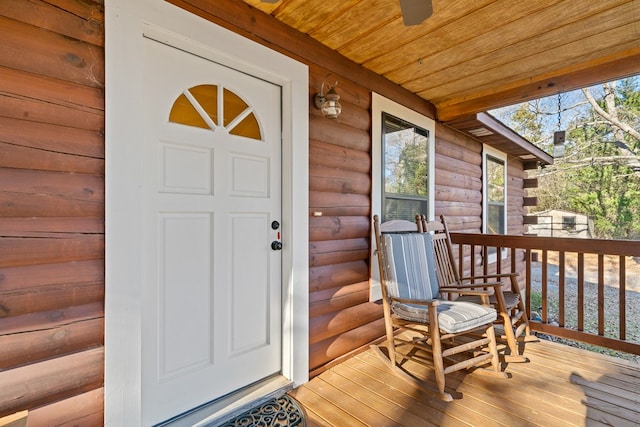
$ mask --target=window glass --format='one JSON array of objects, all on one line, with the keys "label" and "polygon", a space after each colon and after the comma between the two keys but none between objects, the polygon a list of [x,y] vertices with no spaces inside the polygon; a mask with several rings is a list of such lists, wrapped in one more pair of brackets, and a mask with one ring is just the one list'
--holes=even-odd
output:
[{"label": "window glass", "polygon": [[575,231],[576,229],[576,217],[574,216],[563,216],[562,219],[562,229],[568,231]]},{"label": "window glass", "polygon": [[486,161],[486,169],[485,173],[486,181],[486,229],[486,233],[491,234],[506,234],[505,208],[506,193],[505,178],[505,161],[492,156],[487,156]]},{"label": "window glass", "polygon": [[413,220],[416,214],[428,213],[429,174],[428,143],[429,132],[424,129],[389,114],[383,113],[383,157],[383,190],[382,211],[383,221],[398,219]]}]

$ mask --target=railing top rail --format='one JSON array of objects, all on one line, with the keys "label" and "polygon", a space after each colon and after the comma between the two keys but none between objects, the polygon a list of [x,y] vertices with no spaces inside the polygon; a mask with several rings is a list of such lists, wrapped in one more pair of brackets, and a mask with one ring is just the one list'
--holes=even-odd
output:
[{"label": "railing top rail", "polygon": [[615,240],[593,239],[550,237],[503,235],[495,235],[476,233],[451,233],[451,239],[453,244],[467,244],[480,246],[484,246],[508,248],[543,250],[610,255],[631,256],[636,256],[640,257],[640,241],[626,240]]}]

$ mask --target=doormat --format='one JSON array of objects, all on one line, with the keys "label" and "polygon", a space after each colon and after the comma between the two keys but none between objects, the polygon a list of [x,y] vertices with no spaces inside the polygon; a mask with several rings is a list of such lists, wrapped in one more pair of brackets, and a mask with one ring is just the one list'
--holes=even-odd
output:
[{"label": "doormat", "polygon": [[274,398],[248,411],[221,425],[220,427],[246,427],[250,426],[267,427],[290,427],[292,426],[301,427],[305,426],[303,411],[295,400],[287,395],[278,398]]}]

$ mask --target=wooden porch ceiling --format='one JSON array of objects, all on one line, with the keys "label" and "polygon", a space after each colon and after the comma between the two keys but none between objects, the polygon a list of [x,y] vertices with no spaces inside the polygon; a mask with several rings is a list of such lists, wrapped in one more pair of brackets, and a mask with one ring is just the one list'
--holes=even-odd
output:
[{"label": "wooden porch ceiling", "polygon": [[491,109],[640,73],[640,0],[547,0],[525,1],[503,0],[433,0],[433,15],[420,25],[404,27],[398,0],[280,0],[273,4],[257,0],[243,0],[248,3],[378,74],[435,104],[439,121],[448,122]]}]

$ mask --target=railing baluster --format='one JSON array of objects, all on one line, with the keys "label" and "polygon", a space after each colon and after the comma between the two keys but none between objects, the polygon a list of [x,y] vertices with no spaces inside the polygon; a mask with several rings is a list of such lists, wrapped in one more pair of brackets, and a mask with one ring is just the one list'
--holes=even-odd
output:
[{"label": "railing baluster", "polygon": [[626,340],[626,256],[619,256],[619,323],[619,338],[622,340]]},{"label": "railing baluster", "polygon": [[548,270],[548,253],[546,249],[542,251],[542,266],[541,289],[541,299],[542,309],[541,318],[543,323],[548,323],[547,310],[547,292]]},{"label": "railing baluster", "polygon": [[559,269],[558,286],[558,305],[559,309],[558,318],[558,323],[560,327],[565,327],[565,251],[559,251],[558,256]]},{"label": "railing baluster", "polygon": [[[459,277],[464,277],[464,245],[459,243],[458,248],[458,261]],[[471,257],[471,263],[473,263],[473,254]]]},{"label": "railing baluster", "polygon": [[530,319],[531,317],[532,308],[531,305],[532,281],[531,274],[532,269],[531,262],[532,253],[531,249],[526,249],[525,268],[526,279],[525,284],[525,300],[526,298],[525,304],[526,308],[529,312],[527,313]]},{"label": "railing baluster", "polygon": [[605,327],[604,286],[604,254],[598,254],[598,315],[598,334],[604,337]]},{"label": "railing baluster", "polygon": [[[479,274],[481,270],[492,271],[498,267],[499,261],[488,256],[488,248],[496,248],[497,254],[501,254],[502,247],[511,249],[511,270],[525,274],[522,284],[527,310],[534,311],[541,310],[541,321],[530,322],[532,330],[568,339],[575,340],[624,352],[640,355],[640,343],[632,337],[633,341],[628,341],[626,322],[628,314],[626,293],[632,274],[627,266],[627,257],[640,257],[640,246],[637,241],[563,238],[551,238],[532,236],[491,235],[475,233],[452,233],[452,239],[455,244],[471,245],[471,265],[465,268]],[[618,314],[613,301],[606,300],[606,286],[617,286],[613,281],[607,281],[606,261],[608,256],[619,257],[618,302]],[[596,266],[596,256],[598,256],[598,289],[596,297],[587,299],[585,292],[592,290],[585,288],[586,273]],[[558,253],[558,293],[550,288],[549,280],[555,280],[549,275],[556,270],[549,270],[549,252]],[[574,276],[568,269],[573,266],[573,258],[577,257],[577,299],[569,298],[569,285],[573,289]],[[558,300],[558,325],[548,323],[551,318],[549,310],[554,302]],[[539,279],[542,296],[541,304],[535,306],[531,296]],[[531,277],[536,272],[533,261],[534,251],[542,256],[540,271],[541,276]],[[619,314],[618,325],[609,326],[607,320]],[[525,257],[523,265],[517,255],[522,250]],[[594,298],[596,303],[586,305],[584,304]],[[467,247],[464,247],[464,254],[469,255]],[[577,314],[577,325],[573,314]],[[502,263],[499,268],[507,267]]]},{"label": "railing baluster", "polygon": [[584,253],[579,252],[578,255],[578,300],[577,304],[578,316],[578,320],[577,331],[584,331]]},{"label": "railing baluster", "polygon": [[484,246],[483,249],[483,274],[486,275],[488,274],[488,270],[489,260],[488,255],[489,251],[488,250],[488,246]]},{"label": "railing baluster", "polygon": [[475,276],[475,267],[477,262],[476,260],[475,249],[475,245],[470,245],[470,276]]}]

